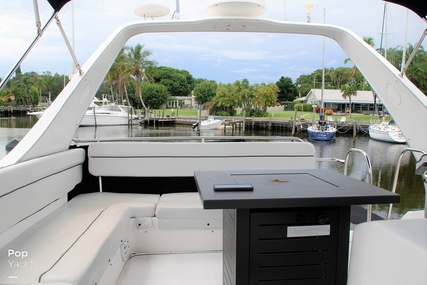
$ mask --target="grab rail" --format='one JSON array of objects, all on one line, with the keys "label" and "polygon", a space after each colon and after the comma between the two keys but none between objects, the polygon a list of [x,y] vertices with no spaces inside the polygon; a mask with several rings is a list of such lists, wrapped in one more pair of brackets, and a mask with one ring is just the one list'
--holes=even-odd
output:
[{"label": "grab rail", "polygon": [[151,141],[160,142],[183,141],[199,141],[203,143],[207,141],[282,141],[299,142],[303,142],[302,138],[297,137],[287,136],[170,136],[164,137],[131,137],[115,138],[83,139],[78,139],[74,138],[73,141],[77,146],[98,142],[142,142]]},{"label": "grab rail", "polygon": [[[411,148],[407,148],[403,150],[400,155],[398,161],[396,168],[393,184],[391,192],[394,193],[396,192],[398,178],[400,171],[401,161],[403,156],[406,152],[410,152],[412,153],[416,152],[425,155],[427,154],[427,152],[423,150]],[[389,220],[390,219],[393,205],[392,203],[388,205],[390,206],[389,207],[387,215],[387,220]]]},{"label": "grab rail", "polygon": [[[348,161],[351,153],[356,152],[362,154],[364,158],[367,165],[368,171],[369,177],[368,175],[369,180],[369,184],[372,184],[373,180],[373,176],[372,165],[370,160],[369,157],[365,151],[359,149],[353,148],[351,148],[347,153],[345,160],[344,171],[344,175],[347,175],[348,167]],[[372,205],[367,205],[368,209],[367,210],[367,220],[368,222],[372,220]]]},{"label": "grab rail", "polygon": [[[343,164],[344,164],[344,175],[348,175],[348,167],[350,155],[355,152],[358,153],[362,154],[365,159],[368,168],[369,178],[369,182],[371,185],[373,180],[372,177],[373,177],[372,170],[372,165],[368,155],[367,156],[366,152],[360,149],[354,148],[350,148],[352,149],[349,149],[344,160],[343,159],[333,158],[319,158],[315,159],[318,161],[327,162],[337,162]],[[368,205],[367,216],[367,221],[371,221],[372,219],[372,205]]]}]

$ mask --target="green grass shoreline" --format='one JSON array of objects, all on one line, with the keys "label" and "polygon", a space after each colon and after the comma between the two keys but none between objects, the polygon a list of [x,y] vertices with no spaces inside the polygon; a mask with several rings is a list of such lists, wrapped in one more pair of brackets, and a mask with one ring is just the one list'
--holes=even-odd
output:
[{"label": "green grass shoreline", "polygon": [[[168,116],[189,117],[198,117],[198,110],[194,109],[160,109],[158,110],[150,110],[158,117]],[[351,113],[351,118],[349,114],[336,114],[329,116],[335,121],[340,121],[342,117],[345,117],[347,123],[351,122],[356,121],[363,124],[369,124],[372,119],[372,115],[363,114],[355,113]],[[270,118],[277,120],[289,120],[294,119],[295,115],[295,111],[277,111],[273,112],[270,112],[268,117],[262,117],[266,119]],[[313,112],[305,112],[297,111],[296,118],[299,122],[302,118],[306,121],[313,121]],[[239,115],[227,117],[228,118],[235,118],[237,119],[242,118],[242,115]],[[374,117],[375,122],[379,122],[378,116]],[[141,114],[141,109],[136,110],[137,114]],[[390,116],[386,116],[385,119],[386,121],[390,120]],[[318,119],[318,114],[316,114],[316,119]]]}]

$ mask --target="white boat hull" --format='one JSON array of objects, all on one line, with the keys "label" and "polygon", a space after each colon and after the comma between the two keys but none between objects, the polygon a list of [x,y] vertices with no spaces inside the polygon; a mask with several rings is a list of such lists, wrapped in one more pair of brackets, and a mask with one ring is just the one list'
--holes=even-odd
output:
[{"label": "white boat hull", "polygon": [[220,128],[223,122],[222,120],[209,119],[201,122],[201,129],[206,130],[215,129]]},{"label": "white boat hull", "polygon": [[[208,118],[210,119],[204,120],[202,121],[200,125],[200,130],[208,130],[221,129],[223,126],[223,120],[217,119],[212,119]],[[193,129],[196,129],[198,125],[198,123],[196,123],[193,125]]]},{"label": "white boat hull", "polygon": [[83,118],[80,124],[80,126],[93,126],[98,125],[96,126],[117,125],[124,125],[138,123],[134,120],[129,120],[128,116],[117,115],[111,114],[96,114],[96,116],[87,113]]},{"label": "white boat hull", "polygon": [[79,126],[96,126],[119,125],[138,124],[137,117],[131,113],[129,115],[129,111],[125,108],[129,108],[126,106],[116,105],[107,106],[97,107],[87,110]]},{"label": "white boat hull", "polygon": [[382,124],[375,124],[370,126],[369,129],[369,134],[372,139],[385,142],[398,143],[406,143],[406,139],[403,135],[399,128],[397,126],[391,125],[384,123],[380,123]]},{"label": "white boat hull", "polygon": [[35,117],[40,118],[42,117],[44,112],[42,111],[38,111],[34,112],[28,112],[27,115],[37,116]]}]

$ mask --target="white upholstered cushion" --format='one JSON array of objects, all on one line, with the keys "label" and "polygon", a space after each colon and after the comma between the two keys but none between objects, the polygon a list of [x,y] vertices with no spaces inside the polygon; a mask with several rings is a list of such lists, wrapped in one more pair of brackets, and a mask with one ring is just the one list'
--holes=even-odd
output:
[{"label": "white upholstered cushion", "polygon": [[163,194],[160,199],[156,209],[156,216],[159,221],[159,229],[174,229],[197,228],[222,228],[222,210],[204,210],[199,195],[196,191],[190,193],[177,193]]},{"label": "white upholstered cushion", "polygon": [[353,236],[349,272],[348,285],[357,285],[361,284],[368,285],[386,284],[391,285],[409,284],[416,285],[423,285],[427,284],[427,219],[412,219],[410,220],[378,221],[361,224],[355,227]]}]

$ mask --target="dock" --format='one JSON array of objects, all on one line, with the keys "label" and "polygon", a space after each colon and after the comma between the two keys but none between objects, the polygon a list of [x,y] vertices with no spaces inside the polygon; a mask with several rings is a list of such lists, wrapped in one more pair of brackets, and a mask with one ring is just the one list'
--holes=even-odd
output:
[{"label": "dock", "polygon": [[[294,121],[292,119],[288,120],[284,119],[264,118],[250,117],[246,118],[224,117],[225,123],[223,124],[224,130],[258,130],[281,131],[288,131],[296,133],[305,132],[312,123],[311,121],[300,120]],[[349,134],[360,133],[367,134],[368,130],[369,124],[362,124],[356,121],[350,122],[333,121],[332,123],[337,129],[337,134]],[[174,122],[178,125],[192,125],[199,120],[195,117],[176,117]],[[207,118],[202,118],[203,120]]]},{"label": "dock", "polygon": [[145,118],[140,121],[140,124],[142,124],[146,126],[170,126],[175,125],[176,121],[176,118],[170,117],[154,117],[152,118]]},{"label": "dock", "polygon": [[242,120],[225,120],[222,125],[224,128],[224,130],[231,128],[233,130],[237,130],[235,129],[241,130],[243,129],[243,125],[244,121]]}]

